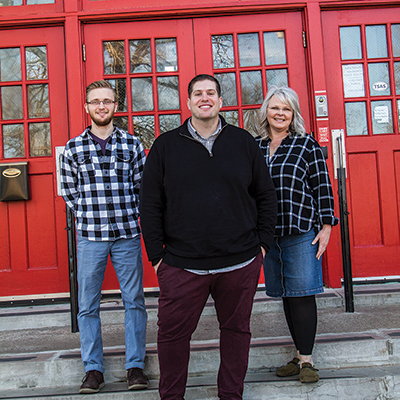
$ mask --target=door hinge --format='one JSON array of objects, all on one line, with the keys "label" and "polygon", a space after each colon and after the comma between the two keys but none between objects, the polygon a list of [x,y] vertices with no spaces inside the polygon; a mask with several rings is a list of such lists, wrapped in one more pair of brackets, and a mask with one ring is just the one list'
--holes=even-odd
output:
[{"label": "door hinge", "polygon": [[85,44],[82,44],[82,54],[83,60],[85,63],[86,59],[86,49]]},{"label": "door hinge", "polygon": [[302,32],[303,42],[303,47],[306,48],[307,46],[307,42],[306,31],[304,31]]}]

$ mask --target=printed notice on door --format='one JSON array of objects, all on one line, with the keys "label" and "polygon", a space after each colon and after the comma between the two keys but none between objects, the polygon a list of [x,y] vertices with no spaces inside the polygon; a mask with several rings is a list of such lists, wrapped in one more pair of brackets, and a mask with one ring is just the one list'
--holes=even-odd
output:
[{"label": "printed notice on door", "polygon": [[361,97],[365,96],[364,83],[363,64],[351,64],[342,66],[343,70],[343,75],[344,97],[346,98],[357,97]]}]

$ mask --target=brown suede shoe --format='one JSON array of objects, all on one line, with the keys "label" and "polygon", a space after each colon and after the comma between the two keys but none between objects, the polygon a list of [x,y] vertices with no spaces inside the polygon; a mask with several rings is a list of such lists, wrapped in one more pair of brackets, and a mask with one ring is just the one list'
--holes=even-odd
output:
[{"label": "brown suede shoe", "polygon": [[131,368],[127,371],[127,375],[128,389],[131,390],[140,390],[147,389],[148,387],[148,379],[146,375],[144,374],[142,369],[138,368]]},{"label": "brown suede shoe", "polygon": [[276,375],[280,377],[284,377],[296,375],[300,373],[299,360],[296,356],[295,358],[286,365],[281,367],[277,369],[276,374]]},{"label": "brown suede shoe", "polygon": [[319,379],[318,369],[314,368],[311,363],[302,363],[300,374],[299,378],[302,383],[313,383],[318,381]]},{"label": "brown suede shoe", "polygon": [[87,394],[96,393],[105,385],[104,380],[103,374],[100,372],[96,370],[89,370],[85,375],[82,381],[83,382],[81,386],[80,387],[79,393],[83,394]]}]

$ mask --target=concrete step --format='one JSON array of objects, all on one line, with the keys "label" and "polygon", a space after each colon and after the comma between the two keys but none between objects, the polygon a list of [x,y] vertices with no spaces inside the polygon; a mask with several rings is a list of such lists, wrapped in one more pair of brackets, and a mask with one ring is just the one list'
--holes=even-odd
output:
[{"label": "concrete step", "polygon": [[[355,288],[355,313],[344,313],[343,291],[330,289],[318,296],[319,322],[314,355],[314,361],[322,378],[317,384],[303,385],[296,379],[277,379],[273,371],[293,357],[293,348],[283,315],[281,301],[269,298],[260,292],[255,299],[252,320],[252,340],[245,399],[256,399],[293,398],[321,399],[333,393],[333,398],[366,399],[399,399],[400,363],[400,284],[383,285]],[[72,334],[69,327],[70,319],[67,305],[0,309],[0,399],[32,398],[77,399],[77,391],[84,373],[80,358],[78,334]],[[187,399],[211,399],[217,397],[215,382],[219,362],[218,341],[219,332],[212,301],[206,307],[193,338]],[[105,346],[106,387],[100,394],[91,395],[90,399],[117,399],[132,398],[132,392],[126,392],[126,373],[124,369],[123,311],[118,299],[102,303],[103,338]],[[145,372],[151,380],[150,390],[135,393],[135,399],[158,399],[157,388],[159,374],[156,349],[156,321],[157,299],[147,297],[146,302],[149,315]],[[361,386],[370,397],[358,396],[355,386]],[[334,397],[347,387],[347,396]]]},{"label": "concrete step", "polygon": [[[286,378],[279,378],[272,372],[248,373],[246,379],[243,400],[290,400],[294,399],[307,400],[330,400],[334,399],[347,400],[390,400],[400,399],[400,366],[390,366],[388,367],[381,367],[328,369],[320,370],[320,381],[312,384],[301,384],[296,377]],[[132,392],[126,390],[126,384],[121,382],[109,383],[98,393],[90,395],[90,400],[133,400],[159,400],[157,381],[150,381],[149,390]],[[78,395],[76,387],[61,387],[54,389],[21,389],[17,391],[9,391],[4,394],[0,394],[0,399],[15,400],[19,399],[40,400],[74,400],[88,398],[87,395]],[[214,400],[218,398],[215,376],[189,377],[185,396],[185,400]]]}]

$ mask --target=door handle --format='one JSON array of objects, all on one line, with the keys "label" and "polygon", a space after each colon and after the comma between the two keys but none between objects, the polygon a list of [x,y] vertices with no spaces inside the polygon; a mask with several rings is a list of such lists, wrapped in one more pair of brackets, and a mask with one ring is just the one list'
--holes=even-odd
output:
[{"label": "door handle", "polygon": [[333,159],[335,179],[337,179],[337,170],[340,168],[344,168],[346,173],[346,179],[347,177],[346,154],[345,148],[344,133],[344,129],[333,129],[332,132]]}]

